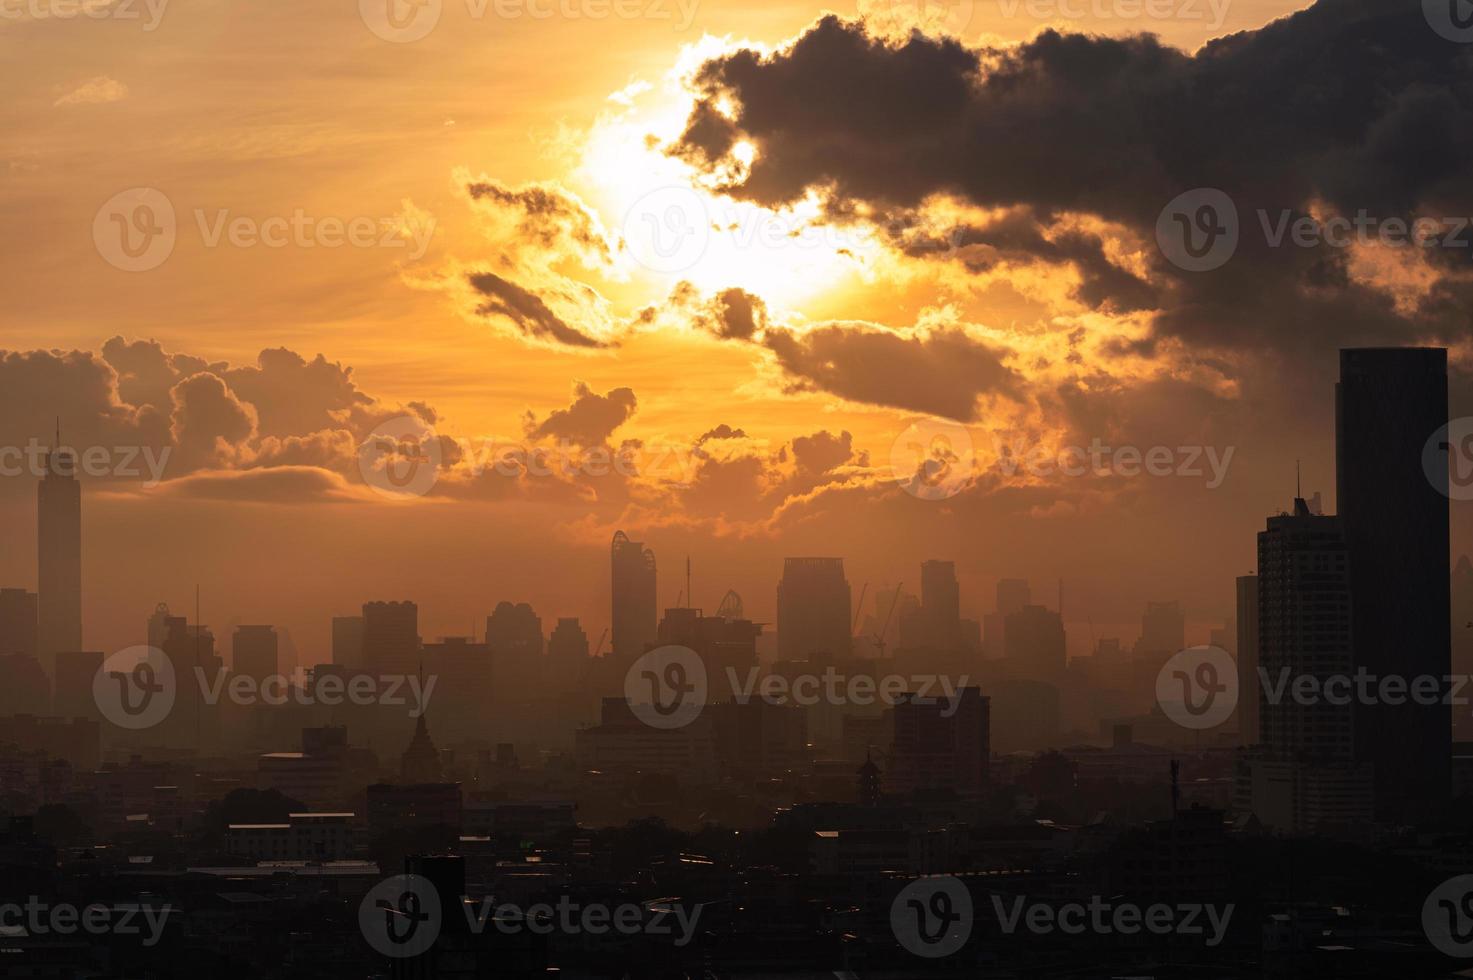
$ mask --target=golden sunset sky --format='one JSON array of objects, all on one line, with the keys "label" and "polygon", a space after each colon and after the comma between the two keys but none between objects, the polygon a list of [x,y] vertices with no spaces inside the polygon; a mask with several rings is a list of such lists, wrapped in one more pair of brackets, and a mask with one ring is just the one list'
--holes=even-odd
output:
[{"label": "golden sunset sky", "polygon": [[[1155,241],[1108,208],[1061,200],[1042,223],[1048,254],[969,244],[955,229],[997,226],[1004,213],[965,191],[916,194],[897,237],[875,226],[885,192],[850,195],[862,208],[844,217],[817,186],[789,205],[715,188],[767,149],[751,138],[715,164],[690,152],[702,65],[737,51],[785,52],[827,12],[886,52],[901,48],[911,27],[988,65],[1047,30],[1119,38],[1150,31],[1186,63],[1210,40],[1261,28],[1309,4],[1284,0],[1175,0],[1151,18],[1128,0],[980,0],[947,6],[884,0],[855,9],[717,0],[448,0],[412,7],[399,0],[294,4],[263,0],[196,0],[91,6],[91,17],[62,0],[2,0],[1,264],[5,270],[0,442],[47,436],[57,414],[70,445],[173,447],[162,484],[104,478],[89,484],[85,510],[87,646],[108,651],[135,641],[155,601],[186,607],[200,584],[206,623],[267,622],[290,628],[305,663],[326,658],[328,618],[380,597],[418,600],[424,637],[469,633],[500,599],[532,601],[549,629],[557,615],[580,615],[592,641],[607,623],[607,539],[620,526],[658,552],[661,605],[674,605],[686,554],[695,560],[696,603],[711,608],[734,586],[755,618],[771,621],[782,555],[842,554],[852,584],[915,581],[922,558],[956,559],[968,616],[990,611],[997,576],[1025,576],[1052,606],[1062,576],[1072,653],[1087,652],[1091,634],[1131,637],[1146,600],[1183,599],[1196,642],[1231,615],[1232,577],[1252,569],[1254,531],[1292,496],[1292,460],[1303,458],[1306,488],[1333,492],[1333,345],[1195,343],[1189,328],[1150,344],[1160,304],[1092,301],[1088,265],[1157,285]],[[409,412],[461,446],[549,444],[562,434],[584,451],[641,441],[641,476],[499,477],[451,459],[426,497],[389,500],[364,483],[354,450],[380,422]],[[1108,442],[1233,450],[1228,477],[999,479],[992,470],[1000,447],[1087,445],[1096,434]],[[910,425],[926,439],[964,424],[984,475],[945,499],[923,499],[896,485],[892,449]],[[119,269],[110,209],[163,199],[174,212],[172,252],[153,269]],[[34,479],[4,479],[0,585],[34,586]],[[639,237],[668,216],[667,200],[699,202],[705,247],[676,269],[649,268]],[[1359,276],[1386,296],[1420,295],[1422,270],[1399,266]],[[280,247],[231,242],[235,220],[246,230],[294,220],[309,229]],[[1083,141],[1024,167],[1042,173],[1118,152]],[[374,228],[362,246],[329,247],[324,219]],[[858,109],[903,100],[913,95],[855,82],[847,95]],[[1295,411],[1283,411],[1283,367],[1313,362]],[[882,159],[850,130],[817,151]],[[757,303],[743,337],[733,303]],[[892,166],[931,168],[922,148]],[[1185,187],[1159,186],[1152,213]],[[818,98],[810,84],[771,99]]]}]

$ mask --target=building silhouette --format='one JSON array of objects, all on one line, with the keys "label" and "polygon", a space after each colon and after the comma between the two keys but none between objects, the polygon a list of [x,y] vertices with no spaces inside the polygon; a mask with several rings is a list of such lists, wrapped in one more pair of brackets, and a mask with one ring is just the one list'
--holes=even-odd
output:
[{"label": "building silhouette", "polygon": [[[1356,704],[1336,688],[1334,678],[1350,678],[1354,669],[1351,581],[1352,573],[1342,521],[1337,517],[1315,516],[1302,498],[1296,498],[1293,514],[1271,517],[1258,537],[1257,666],[1263,671],[1259,697],[1259,745],[1251,754],[1252,810],[1266,827],[1300,834],[1353,826],[1372,817],[1372,774],[1369,765],[1356,763]],[[1304,677],[1316,680],[1316,689],[1331,696],[1300,697],[1295,694]]]},{"label": "building silhouette", "polygon": [[0,655],[19,654],[39,658],[38,619],[38,595],[15,587],[0,589]]},{"label": "building silhouette", "polygon": [[331,634],[332,664],[357,670],[363,666],[364,616],[332,617]]},{"label": "building silhouette", "polygon": [[954,561],[927,560],[921,563],[921,588],[922,642],[933,649],[950,652],[962,648],[962,636],[959,601],[959,590]]},{"label": "building silhouette", "polygon": [[363,670],[378,675],[411,675],[417,670],[420,654],[420,640],[418,632],[418,607],[411,601],[377,601],[363,604]]},{"label": "building silhouette", "polygon": [[[1376,677],[1433,678],[1442,690],[1450,670],[1449,530],[1447,446],[1431,447],[1432,463],[1423,457],[1425,448],[1448,420],[1447,351],[1440,348],[1342,349],[1336,396],[1336,465],[1338,510],[1344,530],[1351,577],[1355,666]],[[1355,725],[1357,757],[1375,767],[1377,817],[1415,820],[1439,813],[1450,792],[1451,713],[1438,697],[1438,704],[1389,703],[1389,699],[1359,705]]]},{"label": "building silhouette", "polygon": [[440,755],[429,733],[426,715],[422,714],[416,719],[416,725],[413,737],[401,756],[401,778],[407,783],[416,784],[439,783],[444,776]]},{"label": "building silhouette", "polygon": [[995,612],[984,615],[983,624],[983,644],[989,659],[1000,659],[1006,656],[1006,616],[1020,611],[1031,602],[1031,589],[1028,582],[1022,579],[1006,578],[998,581],[995,591]]},{"label": "building silhouette", "polygon": [[656,640],[657,624],[656,563],[654,553],[639,542],[631,541],[622,530],[614,534],[611,546],[612,599],[611,618],[611,649],[614,657],[627,658],[637,657]]},{"label": "building silhouette", "polygon": [[1065,629],[1060,614],[1040,605],[1029,604],[1008,615],[1005,620],[1006,659],[1023,672],[1032,676],[1056,676],[1064,671],[1067,658]]},{"label": "building silhouette", "polygon": [[589,656],[589,641],[577,617],[560,617],[548,640],[548,656],[557,664],[569,666],[580,666]]},{"label": "building silhouette", "polygon": [[249,676],[259,682],[279,672],[278,654],[279,650],[278,636],[275,628],[269,625],[242,625],[236,627],[232,635],[232,651],[231,670],[233,674]]},{"label": "building silhouette", "polygon": [[821,659],[848,656],[851,646],[852,599],[850,586],[845,577],[842,558],[816,557],[791,557],[784,560],[783,574],[777,588],[777,637],[779,658],[786,660]]},{"label": "building silhouette", "polygon": [[1136,659],[1162,659],[1173,655],[1185,647],[1185,617],[1179,601],[1148,601],[1142,617],[1142,629],[1134,651]]},{"label": "building silhouette", "polygon": [[101,651],[70,651],[57,654],[53,684],[52,713],[63,718],[86,718],[96,721],[101,718],[93,691],[94,677],[101,668],[105,658]]},{"label": "building silhouette", "polygon": [[1258,743],[1260,736],[1260,678],[1258,673],[1259,659],[1259,584],[1257,575],[1246,575],[1235,578],[1236,596],[1236,614],[1238,695],[1237,716],[1240,743],[1246,745]]},{"label": "building silhouette", "polygon": [[[700,656],[708,678],[708,698],[713,701],[733,696],[758,662],[756,645],[764,626],[744,619],[705,615],[703,609],[689,608],[667,608],[658,628],[657,641],[660,645],[678,645],[690,648]],[[732,678],[738,679],[736,684],[729,683]]]},{"label": "building silhouette", "polygon": [[45,474],[38,485],[38,643],[41,663],[48,674],[54,673],[56,653],[77,650],[83,649],[81,564],[82,542],[81,517],[81,487],[76,475],[76,458],[73,452],[58,445],[43,456]]},{"label": "building silhouette", "polygon": [[964,800],[980,800],[989,784],[990,746],[990,699],[983,696],[979,688],[969,687],[957,690],[955,703],[936,697],[921,697],[914,693],[901,694],[894,707],[894,737],[885,786],[890,793],[905,794],[920,790],[951,790]]}]

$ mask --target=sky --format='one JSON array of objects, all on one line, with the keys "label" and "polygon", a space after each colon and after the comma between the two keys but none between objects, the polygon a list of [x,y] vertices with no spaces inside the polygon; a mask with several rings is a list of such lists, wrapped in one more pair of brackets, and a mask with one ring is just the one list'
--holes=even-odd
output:
[{"label": "sky", "polygon": [[[784,555],[842,555],[853,587],[913,580],[928,557],[956,560],[967,614],[981,618],[997,577],[1027,577],[1052,606],[1062,578],[1071,652],[1084,655],[1099,635],[1132,639],[1147,600],[1181,599],[1196,643],[1232,615],[1233,577],[1254,567],[1254,532],[1293,498],[1295,464],[1333,510],[1333,386],[1338,346],[1387,343],[1449,345],[1455,410],[1466,401],[1469,248],[1390,245],[1385,235],[1299,244],[1276,234],[1302,218],[1436,219],[1444,230],[1473,209],[1468,190],[1470,47],[1411,5],[1365,0],[976,0],[948,5],[887,0],[854,8],[706,0],[369,0],[305,5],[256,0],[0,0],[0,53],[8,99],[0,107],[0,264],[0,446],[21,448],[61,427],[64,444],[98,451],[84,506],[86,645],[107,651],[137,642],[155,602],[188,607],[198,584],[206,623],[267,622],[289,628],[306,662],[327,658],[328,620],[372,599],[415,598],[425,638],[471,632],[500,600],[531,601],[545,622],[576,614],[594,642],[608,620],[608,540],[619,527],[657,551],[662,606],[676,605],[690,555],[696,604],[712,609],[734,587],[753,618],[770,621]],[[0,477],[0,584],[35,588],[34,475]],[[1200,270],[1167,245],[1173,208],[1194,222],[1206,187],[1237,208],[1236,252]],[[410,493],[386,478],[404,451],[433,468]],[[1455,500],[1455,536],[1469,527]]]}]

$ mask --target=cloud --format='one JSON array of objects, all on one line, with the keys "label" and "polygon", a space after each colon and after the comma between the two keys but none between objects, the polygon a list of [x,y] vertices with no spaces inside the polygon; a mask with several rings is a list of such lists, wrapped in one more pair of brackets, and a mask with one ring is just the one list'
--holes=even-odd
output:
[{"label": "cloud", "polygon": [[169,496],[218,501],[283,504],[368,502],[377,499],[369,488],[351,484],[341,474],[310,466],[278,466],[267,469],[199,472],[162,484],[156,492]]},{"label": "cloud", "polygon": [[603,395],[596,394],[584,382],[575,382],[572,402],[569,407],[553,411],[540,422],[528,411],[525,421],[525,430],[530,438],[563,440],[586,447],[603,445],[612,433],[633,415],[637,407],[637,399],[633,390],[627,387],[613,388]]},{"label": "cloud", "polygon": [[551,341],[574,347],[597,348],[607,346],[604,342],[573,327],[555,313],[541,296],[491,272],[478,272],[468,276],[469,285],[485,300],[474,310],[478,316],[504,318],[525,338]]},{"label": "cloud", "polygon": [[775,328],[767,330],[761,341],[799,390],[821,390],[856,402],[893,407],[961,420],[979,418],[979,400],[986,396],[1016,397],[1020,392],[1022,378],[1004,363],[1006,350],[975,338],[960,327],[920,327],[902,332],[854,320],[821,324],[802,331]]},{"label": "cloud", "polygon": [[[1473,214],[1473,59],[1428,28],[1419,5],[1366,0],[1323,1],[1263,28],[1215,40],[1191,55],[1146,34],[1116,38],[1045,31],[1024,44],[975,49],[917,33],[897,42],[869,34],[863,25],[828,15],[775,54],[739,48],[706,62],[693,76],[699,100],[682,137],[667,151],[696,165],[733,195],[775,208],[817,193],[835,213],[887,216],[923,207],[940,197],[1007,215],[995,224],[962,228],[961,243],[980,247],[945,255],[988,265],[1028,258],[1077,270],[1076,300],[1101,313],[1145,312],[1150,331],[1136,351],[1150,354],[1162,340],[1178,340],[1195,351],[1287,353],[1291,366],[1324,361],[1325,346],[1464,340],[1473,324],[1473,290],[1453,265],[1467,249],[1426,247],[1412,260],[1442,271],[1416,301],[1355,270],[1360,248],[1272,246],[1261,221],[1367,213],[1380,219]],[[1240,229],[1238,251],[1225,266],[1207,273],[1187,272],[1166,261],[1154,244],[1157,219],[1176,194],[1202,187],[1222,189],[1236,204]],[[756,148],[750,166],[732,164],[738,140]]]},{"label": "cloud", "polygon": [[96,105],[117,102],[126,98],[129,90],[126,84],[106,76],[97,76],[82,83],[74,89],[57,98],[53,105],[57,107],[79,105]]}]

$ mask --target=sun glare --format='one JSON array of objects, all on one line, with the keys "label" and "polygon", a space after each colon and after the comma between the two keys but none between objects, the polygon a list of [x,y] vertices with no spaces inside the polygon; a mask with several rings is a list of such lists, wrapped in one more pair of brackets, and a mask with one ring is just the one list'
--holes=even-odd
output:
[{"label": "sun glare", "polygon": [[[590,130],[574,180],[580,193],[595,207],[618,241],[620,260],[631,281],[662,294],[683,280],[706,292],[740,286],[780,309],[854,281],[880,247],[862,227],[826,224],[816,199],[806,199],[789,208],[773,210],[711,191],[692,167],[662,151],[681,131],[690,107],[690,94],[668,88],[644,93],[630,107],[603,115]],[[743,171],[756,158],[756,148],[744,140],[732,154]]]}]

